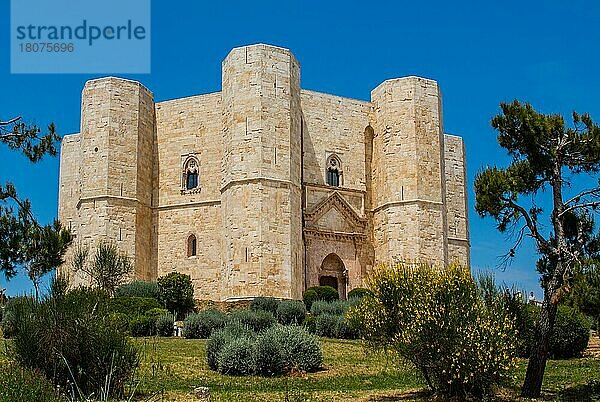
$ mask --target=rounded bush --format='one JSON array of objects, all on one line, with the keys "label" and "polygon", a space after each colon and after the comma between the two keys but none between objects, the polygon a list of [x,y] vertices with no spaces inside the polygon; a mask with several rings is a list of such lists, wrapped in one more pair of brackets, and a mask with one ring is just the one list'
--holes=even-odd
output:
[{"label": "rounded bush", "polygon": [[307,372],[312,372],[318,370],[321,366],[323,359],[322,350],[317,338],[309,333],[301,327],[291,326],[276,326],[267,331],[273,331],[272,336],[282,348],[282,352],[284,359],[284,368],[288,371],[294,369],[298,369]]},{"label": "rounded bush", "polygon": [[302,325],[309,333],[314,334],[316,331],[316,317],[315,317],[311,315],[307,315]]},{"label": "rounded bush", "polygon": [[155,325],[156,321],[154,318],[141,315],[139,315],[132,318],[129,323],[129,330],[132,336],[136,337],[149,336],[155,335],[156,327]]},{"label": "rounded bush", "polygon": [[557,359],[571,358],[580,356],[587,347],[590,335],[590,326],[588,321],[583,314],[567,306],[559,306],[557,313],[554,330],[550,339],[549,352],[550,358]]},{"label": "rounded bush", "polygon": [[155,282],[138,281],[134,281],[123,285],[117,288],[114,295],[117,297],[132,297],[151,298],[159,300],[159,293],[158,284]]},{"label": "rounded bush", "polygon": [[190,275],[172,272],[164,276],[158,278],[159,299],[164,307],[170,311],[176,313],[176,318],[181,319],[188,313],[194,310],[194,300],[193,296],[194,290]]},{"label": "rounded bush", "polygon": [[327,314],[323,314],[315,317],[315,334],[319,336],[331,338],[338,338],[338,332],[339,322],[343,321],[343,317],[336,315]]},{"label": "rounded bush", "polygon": [[326,315],[343,315],[347,308],[346,302],[340,301],[339,300],[330,302],[324,301],[317,301],[313,303],[311,310],[311,314],[315,316]]},{"label": "rounded bush", "polygon": [[156,323],[156,331],[157,335],[164,337],[168,337],[173,336],[174,332],[174,316],[169,313],[164,315],[157,318]]},{"label": "rounded bush", "polygon": [[305,304],[307,310],[310,311],[313,303],[318,300],[319,300],[317,292],[313,289],[309,289],[304,292],[303,296],[303,300]]},{"label": "rounded bush", "polygon": [[155,299],[151,298],[135,297],[124,296],[122,297],[113,297],[108,303],[108,307],[111,312],[126,314],[130,317],[134,317],[139,315],[143,315],[150,310],[161,307],[160,303]]},{"label": "rounded bush", "polygon": [[218,369],[218,358],[223,347],[226,344],[232,340],[242,337],[249,338],[254,338],[254,333],[249,328],[236,322],[231,322],[224,327],[213,332],[207,342],[207,357],[208,365],[211,369],[216,370]]},{"label": "rounded bush", "polygon": [[340,339],[357,339],[360,337],[360,333],[359,328],[356,327],[353,322],[343,315],[338,321],[336,331],[336,337]]},{"label": "rounded bush", "polygon": [[190,339],[204,339],[209,337],[213,331],[224,327],[227,321],[227,318],[225,314],[217,310],[207,310],[197,313],[189,314],[184,321],[183,334],[184,337]]},{"label": "rounded bush", "polygon": [[371,291],[365,288],[353,288],[348,294],[348,299],[362,299],[363,297],[371,295],[372,293]]},{"label": "rounded bush", "polygon": [[155,320],[156,320],[160,317],[171,313],[167,310],[162,308],[153,308],[149,310],[144,314],[144,315]]},{"label": "rounded bush", "polygon": [[253,356],[254,342],[251,338],[244,337],[232,339],[231,341],[224,344],[218,356],[218,370],[221,374],[236,375],[251,375],[254,371],[254,365]]},{"label": "rounded bush", "polygon": [[123,333],[127,333],[129,330],[129,326],[130,318],[126,314],[120,313],[110,313],[107,318],[108,325],[117,330]]},{"label": "rounded bush", "polygon": [[314,287],[308,288],[307,291],[312,290],[316,292],[318,296],[318,300],[329,301],[339,300],[339,295],[338,291],[334,288],[330,286],[316,286]]},{"label": "rounded bush", "polygon": [[237,322],[242,325],[246,326],[255,332],[259,332],[264,330],[276,324],[277,321],[273,315],[269,312],[261,310],[238,310],[230,313],[229,320],[232,322]]},{"label": "rounded bush", "polygon": [[277,318],[278,322],[284,325],[294,324],[295,325],[299,325],[303,322],[306,315],[306,307],[302,301],[292,300],[283,300],[280,304],[277,310]]},{"label": "rounded bush", "polygon": [[254,353],[253,357],[256,374],[264,376],[276,376],[282,374],[285,368],[285,365],[283,349],[280,343],[280,339],[276,335],[278,331],[273,331],[267,330],[257,338],[254,347]]},{"label": "rounded bush", "polygon": [[253,310],[260,310],[269,312],[275,316],[280,302],[278,299],[271,297],[257,297],[251,302],[250,309]]}]

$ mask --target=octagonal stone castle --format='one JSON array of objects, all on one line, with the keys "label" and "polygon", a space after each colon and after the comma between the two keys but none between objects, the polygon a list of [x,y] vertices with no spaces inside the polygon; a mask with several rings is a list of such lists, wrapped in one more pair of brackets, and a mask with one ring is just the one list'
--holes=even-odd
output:
[{"label": "octagonal stone castle", "polygon": [[[369,102],[300,89],[300,65],[288,49],[261,44],[234,48],[222,63],[222,91],[155,103],[151,92],[138,82],[111,77],[87,81],[82,93],[81,132],[63,138],[60,163],[59,220],[73,231],[76,243],[94,246],[101,238],[113,241],[134,260],[135,278],[151,280],[175,270],[192,276],[196,298],[224,301],[259,296],[300,299],[305,288],[321,284],[335,286],[343,297],[353,288],[364,286],[365,277],[374,265],[404,259],[446,264],[454,260],[469,265],[469,238],[466,201],[465,152],[462,138],[443,133],[442,100],[438,84],[430,79],[409,77],[387,80],[372,91]],[[76,275],[72,280],[79,284],[87,279]]]}]

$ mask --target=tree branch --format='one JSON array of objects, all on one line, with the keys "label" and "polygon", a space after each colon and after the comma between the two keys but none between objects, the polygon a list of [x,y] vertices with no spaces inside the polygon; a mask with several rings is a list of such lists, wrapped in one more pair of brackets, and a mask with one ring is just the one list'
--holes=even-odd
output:
[{"label": "tree branch", "polygon": [[503,198],[503,201],[507,203],[510,207],[518,211],[524,218],[533,238],[538,242],[541,249],[548,250],[550,253],[555,254],[557,253],[556,249],[550,245],[550,244],[542,235],[539,231],[536,224],[535,220],[533,220],[525,209],[510,199],[506,198]]},{"label": "tree branch", "polygon": [[565,213],[578,209],[585,208],[593,208],[600,207],[600,201],[592,201],[590,202],[583,203],[579,204],[576,204],[564,209],[562,212],[558,214],[558,217],[562,217]]}]

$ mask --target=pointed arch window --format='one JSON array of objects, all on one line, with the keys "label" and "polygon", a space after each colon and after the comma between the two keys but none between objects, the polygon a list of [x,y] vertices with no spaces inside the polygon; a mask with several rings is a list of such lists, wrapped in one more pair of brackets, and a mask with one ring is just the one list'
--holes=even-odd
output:
[{"label": "pointed arch window", "polygon": [[341,184],[341,179],[342,175],[341,164],[339,159],[336,155],[332,155],[328,158],[327,162],[326,181],[329,186],[339,187]]},{"label": "pointed arch window", "polygon": [[183,165],[182,176],[182,194],[196,193],[200,191],[199,182],[199,163],[197,157],[191,156],[185,160]]},{"label": "pointed arch window", "polygon": [[197,254],[197,240],[195,236],[196,235],[191,234],[188,238],[187,245],[187,256],[189,257],[196,256]]}]

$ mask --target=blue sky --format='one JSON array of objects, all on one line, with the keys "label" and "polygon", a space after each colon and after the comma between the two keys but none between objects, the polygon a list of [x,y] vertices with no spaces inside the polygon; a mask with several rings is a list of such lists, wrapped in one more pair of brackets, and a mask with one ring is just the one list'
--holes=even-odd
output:
[{"label": "blue sky", "polygon": [[[569,115],[573,110],[587,112],[600,121],[600,74],[599,31],[600,4],[594,1],[570,0],[482,2],[444,1],[415,2],[395,1],[372,2],[334,1],[244,1],[212,2],[182,0],[152,2],[152,74],[125,76],[140,81],[151,89],[158,101],[221,90],[221,62],[232,47],[255,43],[268,43],[291,49],[301,64],[301,87],[368,101],[372,89],[386,79],[415,74],[437,80],[443,92],[445,132],[464,136],[467,148],[468,183],[473,269],[495,271],[499,280],[541,294],[534,266],[536,258],[530,240],[519,250],[512,264],[504,272],[498,269],[498,258],[511,246],[504,236],[498,233],[492,220],[479,218],[475,212],[472,185],[475,174],[484,165],[505,164],[508,160],[495,141],[496,134],[488,122],[499,111],[498,104],[515,98],[530,102],[541,112]],[[53,120],[61,134],[79,132],[80,96],[85,81],[99,75],[11,75],[9,55],[9,1],[3,0],[0,6],[0,40],[3,55],[0,59],[0,120],[20,115],[43,126]],[[11,179],[21,194],[32,201],[35,214],[45,223],[57,215],[58,158],[49,158],[36,165],[29,164],[23,156],[0,145],[0,181]],[[29,282],[21,276],[7,283],[0,277],[0,288],[6,287],[12,295],[32,289]]]}]

